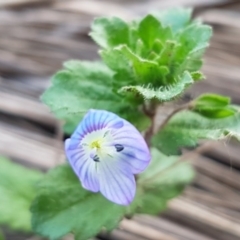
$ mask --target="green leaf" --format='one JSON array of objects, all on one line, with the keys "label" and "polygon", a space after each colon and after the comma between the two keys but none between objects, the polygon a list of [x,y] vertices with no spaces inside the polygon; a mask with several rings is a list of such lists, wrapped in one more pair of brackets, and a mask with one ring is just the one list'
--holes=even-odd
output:
[{"label": "green leaf", "polygon": [[107,66],[111,69],[117,73],[114,76],[115,81],[113,83],[116,87],[117,88],[121,87],[125,85],[130,84],[135,82],[135,77],[133,69],[130,61],[129,60],[123,53],[119,47],[112,49],[108,49],[100,51],[100,54],[103,60]]},{"label": "green leaf", "polygon": [[137,178],[139,182],[136,196],[134,201],[130,206],[126,207],[114,204],[105,199],[101,194],[90,192],[82,188],[79,181],[73,172],[69,165],[62,165],[49,172],[41,183],[38,194],[33,203],[31,208],[32,214],[32,225],[35,232],[51,239],[57,239],[65,235],[70,232],[74,233],[75,239],[82,240],[87,239],[95,235],[103,229],[109,231],[117,227],[118,222],[123,218],[125,214],[131,214],[135,212],[153,214],[155,214],[164,209],[168,200],[180,194],[186,184],[192,180],[194,174],[192,168],[186,163],[177,163],[178,157],[174,156],[168,157],[162,154],[156,149],[152,149],[152,162],[147,170]]},{"label": "green leaf", "polygon": [[196,22],[198,23],[193,23],[181,31],[178,36],[178,42],[179,44],[174,59],[179,65],[180,63],[180,69],[185,70],[194,71],[198,71],[202,64],[202,62],[201,58],[203,54],[205,49],[209,44],[209,40],[212,34],[212,30],[210,26],[201,24],[200,22]]},{"label": "green leaf", "polygon": [[36,188],[35,184],[41,179],[42,175],[41,173],[33,170],[27,169],[17,164],[15,164],[9,160],[3,157],[0,157],[0,224],[6,225],[10,228],[14,230],[30,231],[30,215],[29,208],[32,201],[36,193]]},{"label": "green leaf", "polygon": [[215,94],[203,94],[192,102],[193,107],[192,110],[199,113],[200,114],[209,118],[223,118],[228,117],[235,114],[236,110],[233,106],[229,105],[230,103],[230,98],[223,96]]},{"label": "green leaf", "polygon": [[230,99],[231,98],[220,95],[207,93],[205,94],[203,94],[193,101],[194,107],[198,108],[199,107],[205,106],[214,107],[224,107],[230,104]]},{"label": "green leaf", "polygon": [[143,114],[136,110],[138,105],[133,100],[130,105],[125,99],[112,91],[112,84],[113,72],[103,64],[99,62],[68,61],[64,65],[65,68],[54,75],[52,79],[52,84],[50,88],[45,91],[41,98],[44,103],[50,107],[51,111],[55,113],[58,118],[65,121],[65,131],[70,134],[74,131],[79,122],[88,110],[92,108],[97,109],[103,109],[114,112],[133,123],[137,122],[140,119],[144,120],[146,118]]},{"label": "green leaf", "polygon": [[171,30],[169,27],[163,27],[159,21],[153,16],[150,14],[143,18],[139,24],[139,30],[138,28],[139,35],[143,41],[145,45],[148,49],[151,49],[156,39],[161,39],[162,44],[163,43],[167,40],[171,40],[173,37]]},{"label": "green leaf", "polygon": [[61,165],[48,173],[43,181],[41,182],[40,189],[38,189],[38,195],[34,201],[31,208],[32,214],[32,222],[33,230],[39,234],[52,239],[57,239],[71,232],[75,234],[75,239],[82,240],[87,239],[95,235],[103,229],[109,231],[115,228],[120,220],[122,219],[126,211],[126,207],[115,204],[105,199],[101,194],[89,192],[81,187],[81,184],[73,172],[69,165]]},{"label": "green leaf", "polygon": [[190,72],[194,80],[200,80],[205,77],[198,71],[202,65],[202,56],[212,34],[211,27],[203,24],[198,21],[191,21],[191,9],[177,8],[146,15],[140,20],[127,23],[118,18],[99,18],[95,20],[92,26],[92,36],[104,49],[100,53],[107,66],[114,71],[114,78],[113,85],[116,92],[120,88],[128,85],[133,86],[150,84],[156,89],[163,86],[171,87],[175,80],[180,79],[185,70]]},{"label": "green leaf", "polygon": [[129,42],[129,29],[128,24],[119,18],[115,17],[108,18],[106,17],[101,17],[95,19],[91,27],[92,32],[90,34],[94,41],[102,47],[105,48],[112,47],[116,46],[120,44],[128,44]]},{"label": "green leaf", "polygon": [[139,35],[143,41],[145,45],[149,48],[151,48],[155,40],[158,36],[158,32],[160,27],[160,24],[158,20],[151,15],[147,15],[146,17],[142,19],[139,25]]},{"label": "green leaf", "polygon": [[155,60],[161,65],[165,65],[169,66],[171,63],[173,59],[175,53],[175,49],[177,45],[177,42],[175,41],[166,41],[166,43],[159,55],[157,59]]},{"label": "green leaf", "polygon": [[139,175],[138,180],[138,190],[137,195],[135,199],[135,208],[137,204],[136,211],[140,213],[151,214],[157,214],[162,211],[166,209],[168,200],[177,196],[181,193],[186,185],[192,181],[194,176],[194,172],[190,164],[182,161],[178,162],[179,156],[167,156],[163,154],[155,148],[152,148],[151,151],[152,159],[150,165],[145,172]]},{"label": "green leaf", "polygon": [[210,119],[200,115],[200,114],[189,111],[184,111],[177,114],[173,116],[165,127],[159,131],[159,133],[154,136],[152,141],[153,145],[160,149],[164,153],[168,155],[171,154],[178,154],[180,149],[183,147],[195,147],[199,140],[207,139],[210,140],[218,140],[223,139],[227,137],[234,137],[240,140],[240,114],[239,109],[235,108],[237,112],[232,116],[224,118],[218,119]]},{"label": "green leaf", "polygon": [[157,62],[144,59],[141,58],[135,54],[125,45],[120,45],[122,46],[117,47],[112,50],[101,51],[101,55],[104,61],[112,70],[121,72],[122,79],[117,80],[123,80],[122,87],[128,82],[138,82],[142,83],[151,81],[153,83],[157,81],[161,82],[161,75],[162,71],[160,67],[158,66]]},{"label": "green leaf", "polygon": [[236,112],[236,110],[230,107],[213,107],[215,108],[209,107],[200,107],[202,108],[194,109],[192,110],[202,115],[203,116],[214,119],[223,118],[225,118],[234,115]]},{"label": "green leaf", "polygon": [[119,49],[128,59],[132,65],[133,67],[136,79],[138,79],[139,82],[149,82],[150,79],[152,83],[157,81],[161,82],[161,70],[160,70],[158,65],[157,62],[148,60],[142,59],[133,53],[127,46],[124,45],[119,48]]},{"label": "green leaf", "polygon": [[212,29],[210,26],[201,24],[202,23],[195,23],[197,24],[192,24],[182,31],[180,35],[179,39],[183,47],[186,52],[191,53],[198,51],[205,48],[209,45],[208,43],[210,38],[212,34]]},{"label": "green leaf", "polygon": [[160,55],[159,60],[164,65],[159,65],[156,61],[147,60],[141,58],[135,54],[125,45],[120,46],[115,48],[111,50],[104,50],[100,52],[103,59],[106,64],[113,70],[117,72],[117,79],[115,78],[118,87],[122,87],[131,84],[136,84],[142,83],[142,84],[150,82],[154,86],[163,86],[167,84],[169,89],[171,88],[171,84],[179,81],[178,86],[184,87],[186,83],[193,83],[191,76],[185,72],[181,78],[181,75],[176,76],[176,78],[172,77],[170,82],[167,83],[166,76],[169,72],[168,66],[165,66],[164,63],[168,64],[168,59],[165,58],[165,47],[163,50],[163,55]]},{"label": "green leaf", "polygon": [[175,33],[187,26],[190,22],[192,11],[191,9],[185,8],[172,8],[174,9],[170,9],[163,11],[156,11],[152,13],[163,25],[164,26],[170,26],[173,32]]},{"label": "green leaf", "polygon": [[193,83],[193,81],[189,72],[185,72],[182,77],[182,78],[177,81],[176,82],[176,83],[168,87],[163,87],[156,89],[150,86],[127,86],[123,87],[118,91],[121,93],[125,93],[125,94],[129,93],[133,94],[137,94],[141,96],[145,99],[148,100],[153,99],[157,99],[162,102],[170,101],[172,100],[181,94],[189,85]]}]

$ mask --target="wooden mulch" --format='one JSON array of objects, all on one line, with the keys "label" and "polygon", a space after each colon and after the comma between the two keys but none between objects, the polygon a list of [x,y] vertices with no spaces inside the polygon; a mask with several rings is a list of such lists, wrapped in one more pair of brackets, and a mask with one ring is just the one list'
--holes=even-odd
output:
[{"label": "wooden mulch", "polygon": [[[210,47],[207,51],[203,70],[208,80],[199,83],[190,90],[189,94],[194,97],[203,92],[215,92],[231,96],[234,103],[240,104],[240,2],[223,0],[164,0],[129,0],[100,1],[94,0],[69,1],[53,0],[0,0],[0,131],[0,155],[5,155],[29,167],[36,167],[42,169],[48,169],[64,161],[64,157],[61,128],[60,124],[48,110],[39,100],[39,96],[49,85],[49,76],[61,67],[63,61],[70,59],[81,59],[92,60],[98,58],[97,47],[88,36],[89,28],[91,22],[95,16],[104,15],[115,15],[128,19],[144,14],[153,9],[162,9],[178,5],[195,7],[194,14],[213,26],[214,32]],[[150,239],[155,240],[236,240],[240,238],[240,143],[230,142],[228,146],[225,142],[209,143],[200,149],[202,150],[191,153],[192,162],[197,171],[197,176],[193,183],[184,191],[183,195],[169,202],[168,210],[158,217],[138,215],[131,220],[123,220],[118,228],[109,234],[102,234],[95,239],[134,240]],[[16,236],[12,239],[17,240]]]}]

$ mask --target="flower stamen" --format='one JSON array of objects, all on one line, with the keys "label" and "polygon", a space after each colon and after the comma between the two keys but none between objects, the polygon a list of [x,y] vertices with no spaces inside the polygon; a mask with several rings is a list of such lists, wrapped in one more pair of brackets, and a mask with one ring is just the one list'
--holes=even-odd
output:
[{"label": "flower stamen", "polygon": [[116,144],[115,147],[117,152],[121,152],[124,148],[121,144]]},{"label": "flower stamen", "polygon": [[96,162],[100,162],[100,159],[98,155],[95,155],[93,158],[94,161]]}]

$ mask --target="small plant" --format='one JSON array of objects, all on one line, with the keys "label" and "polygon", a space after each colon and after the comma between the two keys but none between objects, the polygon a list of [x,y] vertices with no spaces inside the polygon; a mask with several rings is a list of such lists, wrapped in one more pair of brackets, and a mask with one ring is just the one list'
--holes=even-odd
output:
[{"label": "small plant", "polygon": [[[196,147],[200,139],[220,140],[230,136],[240,139],[240,120],[239,107],[231,104],[228,97],[208,93],[176,108],[159,127],[155,120],[157,109],[166,103],[171,102],[181,97],[186,89],[204,77],[200,70],[202,63],[202,57],[212,34],[211,27],[191,18],[191,9],[175,9],[161,12],[156,12],[128,23],[116,17],[102,17],[94,20],[90,35],[101,48],[99,53],[103,61],[91,62],[74,60],[64,63],[64,68],[53,76],[51,85],[42,96],[42,100],[58,118],[64,121],[64,131],[71,136],[65,143],[66,154],[69,162],[50,171],[40,183],[37,195],[31,207],[33,230],[43,236],[53,239],[58,239],[69,233],[73,233],[76,239],[81,240],[90,238],[104,229],[109,231],[117,227],[120,220],[126,216],[131,216],[137,213],[156,214],[166,208],[168,200],[180,194],[184,188],[194,178],[194,172],[190,164],[181,160],[181,147]],[[144,130],[144,140],[139,134]]]}]

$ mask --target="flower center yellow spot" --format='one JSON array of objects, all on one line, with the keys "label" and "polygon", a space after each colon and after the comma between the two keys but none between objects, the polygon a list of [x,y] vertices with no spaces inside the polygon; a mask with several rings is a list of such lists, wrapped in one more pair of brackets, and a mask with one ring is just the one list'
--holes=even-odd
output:
[{"label": "flower center yellow spot", "polygon": [[93,148],[91,149],[96,148],[98,151],[101,147],[99,146],[101,145],[100,142],[102,141],[99,140],[95,140],[97,141],[93,141],[90,145],[90,148]]}]

